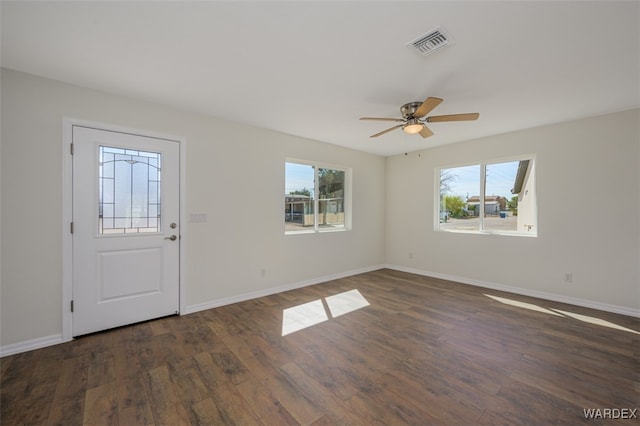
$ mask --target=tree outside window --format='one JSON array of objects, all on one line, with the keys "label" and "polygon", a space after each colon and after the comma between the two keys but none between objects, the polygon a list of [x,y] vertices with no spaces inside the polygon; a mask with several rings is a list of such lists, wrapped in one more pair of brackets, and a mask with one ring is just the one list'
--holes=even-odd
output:
[{"label": "tree outside window", "polygon": [[294,162],[285,162],[285,233],[308,232],[315,232],[331,230],[344,230],[346,222],[346,211],[345,194],[347,189],[347,170],[319,166],[314,164],[306,164]]}]

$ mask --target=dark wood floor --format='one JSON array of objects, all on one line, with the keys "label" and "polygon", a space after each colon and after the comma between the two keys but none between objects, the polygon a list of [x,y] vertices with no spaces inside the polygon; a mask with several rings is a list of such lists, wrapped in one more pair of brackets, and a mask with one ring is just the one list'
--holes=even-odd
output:
[{"label": "dark wood floor", "polygon": [[[388,270],[382,270],[181,317],[171,317],[80,338],[70,343],[1,358],[1,424],[107,424],[111,425],[250,424],[280,425],[383,424],[606,424],[609,420],[585,420],[584,409],[640,407],[640,358],[639,319],[504,293]],[[283,309],[357,288],[371,305],[286,336],[281,336]],[[626,331],[583,321],[590,316],[634,331]],[[486,294],[530,304],[524,308],[490,298]],[[551,309],[582,315],[581,320],[566,314],[553,315]],[[531,304],[548,311],[532,310]]]}]

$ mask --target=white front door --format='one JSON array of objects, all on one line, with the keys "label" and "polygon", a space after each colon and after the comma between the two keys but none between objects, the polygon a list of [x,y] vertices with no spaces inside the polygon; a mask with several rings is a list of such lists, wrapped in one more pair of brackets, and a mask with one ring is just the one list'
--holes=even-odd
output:
[{"label": "white front door", "polygon": [[179,309],[179,267],[180,223],[179,213],[180,143],[174,141],[73,125],[73,284],[73,336],[80,335],[177,313]]}]

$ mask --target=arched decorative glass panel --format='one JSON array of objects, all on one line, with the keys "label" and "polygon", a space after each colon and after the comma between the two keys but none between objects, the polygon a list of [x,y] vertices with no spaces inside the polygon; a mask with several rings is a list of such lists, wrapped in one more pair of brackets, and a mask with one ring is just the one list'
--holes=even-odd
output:
[{"label": "arched decorative glass panel", "polygon": [[100,235],[107,234],[122,234],[160,232],[161,204],[161,153],[141,151],[111,147],[99,146],[99,202],[98,231]]}]

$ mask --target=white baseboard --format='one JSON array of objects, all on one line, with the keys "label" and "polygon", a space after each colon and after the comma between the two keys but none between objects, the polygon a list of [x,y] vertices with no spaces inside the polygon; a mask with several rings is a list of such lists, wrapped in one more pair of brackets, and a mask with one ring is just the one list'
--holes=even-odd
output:
[{"label": "white baseboard", "polygon": [[463,277],[422,270],[414,268],[387,264],[384,268],[425,276],[452,281],[475,286],[502,291],[527,296],[594,309],[634,317],[640,317],[640,310],[622,306],[607,304],[599,302],[546,292],[515,287]]},{"label": "white baseboard", "polygon": [[56,344],[63,343],[63,339],[61,334],[56,334],[58,335],[53,335],[22,342],[6,345],[0,347],[0,357],[2,357],[28,351],[38,349]]},{"label": "white baseboard", "polygon": [[186,311],[180,314],[189,314],[230,304],[237,303],[292,290],[351,276],[381,269],[385,267],[384,265],[378,265],[376,266],[368,267],[329,275],[270,288],[241,294],[234,296],[214,300],[198,304],[186,306]]}]

